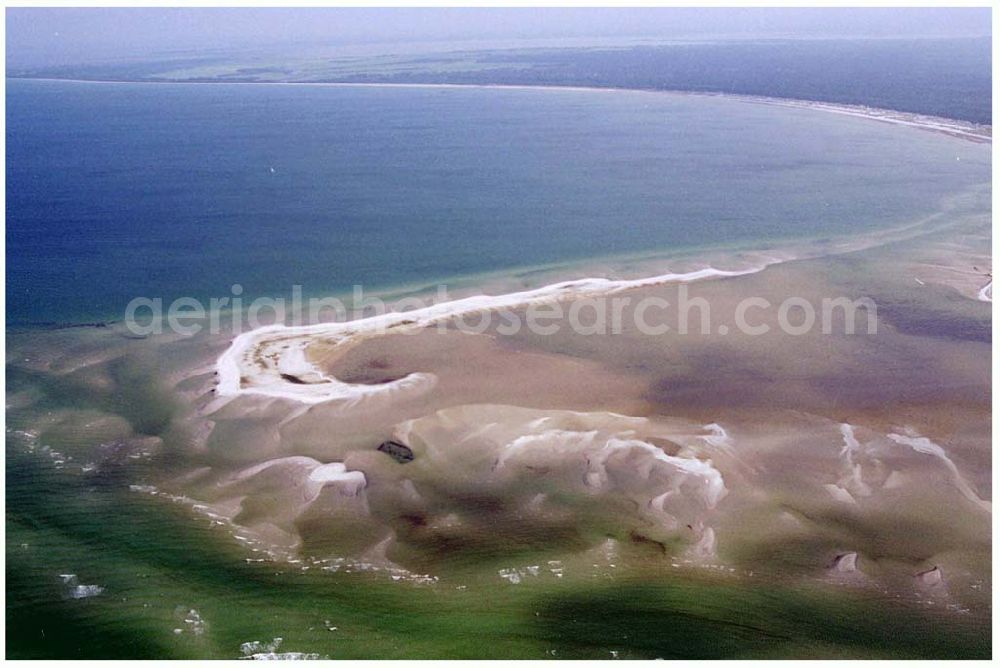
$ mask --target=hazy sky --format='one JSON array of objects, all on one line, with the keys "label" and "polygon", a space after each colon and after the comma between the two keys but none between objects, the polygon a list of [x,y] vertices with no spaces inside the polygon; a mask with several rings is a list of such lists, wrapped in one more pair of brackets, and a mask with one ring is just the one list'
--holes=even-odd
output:
[{"label": "hazy sky", "polygon": [[985,36],[990,34],[990,9],[687,9],[683,8],[605,9],[444,9],[352,9],[348,8],[278,9],[261,8],[231,9],[8,8],[6,12],[8,65],[16,67],[133,58],[201,49],[242,49],[266,46],[327,45],[437,41],[602,37],[670,38],[715,35],[822,37],[827,36]]}]

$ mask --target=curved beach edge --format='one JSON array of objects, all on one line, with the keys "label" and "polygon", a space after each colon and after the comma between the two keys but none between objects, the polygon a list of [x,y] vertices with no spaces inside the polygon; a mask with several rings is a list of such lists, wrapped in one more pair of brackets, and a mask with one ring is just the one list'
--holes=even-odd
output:
[{"label": "curved beach edge", "polygon": [[91,79],[44,77],[7,77],[19,80],[103,84],[216,85],[245,86],[292,86],[362,88],[484,89],[596,92],[611,93],[624,92],[719,98],[742,102],[804,109],[850,116],[933,132],[980,143],[992,143],[992,126],[957,119],[856,104],[849,104],[794,98],[784,98],[737,93],[672,89],[555,85],[509,84],[410,83],[311,81],[215,81],[209,80]]},{"label": "curved beach edge", "polygon": [[345,347],[364,339],[418,329],[479,313],[553,304],[566,300],[601,297],[631,289],[717,278],[736,277],[755,273],[783,260],[773,259],[748,269],[724,270],[709,267],[686,273],[670,273],[633,280],[613,280],[602,278],[587,278],[561,282],[531,290],[493,296],[479,295],[431,305],[420,309],[388,313],[356,320],[300,326],[270,325],[238,335],[217,361],[218,384],[216,392],[219,397],[233,397],[244,394],[286,399],[309,404],[338,400],[354,401],[377,395],[424,393],[437,382],[432,374],[414,373],[387,383],[372,385],[345,383],[324,373],[307,359],[305,352],[310,343],[321,340],[339,347]]}]

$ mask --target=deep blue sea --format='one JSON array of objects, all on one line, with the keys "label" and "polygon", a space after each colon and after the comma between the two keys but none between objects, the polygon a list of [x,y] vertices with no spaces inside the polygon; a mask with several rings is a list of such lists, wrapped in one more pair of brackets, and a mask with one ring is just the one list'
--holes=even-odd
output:
[{"label": "deep blue sea", "polygon": [[133,297],[225,297],[237,282],[247,297],[287,295],[294,283],[312,295],[425,283],[483,272],[605,256],[848,233],[904,223],[937,210],[942,199],[990,178],[989,147],[907,128],[807,110],[772,107],[718,98],[633,92],[404,88],[357,88],[223,84],[114,84],[7,80],[7,324],[119,319]]}]

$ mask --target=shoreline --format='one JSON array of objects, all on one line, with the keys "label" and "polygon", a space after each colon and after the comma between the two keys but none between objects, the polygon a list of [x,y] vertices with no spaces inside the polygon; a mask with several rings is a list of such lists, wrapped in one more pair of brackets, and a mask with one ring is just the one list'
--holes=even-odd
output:
[{"label": "shoreline", "polygon": [[786,98],[722,92],[614,87],[513,84],[396,83],[368,82],[217,81],[205,80],[130,80],[39,77],[5,77],[11,80],[101,84],[192,85],[223,85],[294,86],[354,88],[402,88],[527,90],[613,93],[641,93],[690,96],[725,99],[748,104],[758,104],[816,111],[859,118],[932,132],[979,143],[992,143],[992,126],[957,119],[862,105],[843,104],[798,98]]},{"label": "shoreline", "polygon": [[[7,326],[8,569],[12,652],[20,658],[431,659],[723,660],[784,657],[962,659],[989,657],[994,609],[992,290],[992,136],[875,117],[788,100],[700,100],[693,97],[587,96],[586,92],[660,92],[596,88],[563,93],[380,89],[380,84],[329,84],[346,90],[128,87],[128,81],[13,84],[10,99],[25,167],[23,220],[97,228],[133,254],[105,256],[106,241],[73,236],[23,255],[18,310],[37,323]],[[977,116],[984,110],[972,101],[923,98],[896,76],[897,102]],[[75,285],[59,279],[74,263],[43,262],[63,246],[81,256]],[[50,127],[81,135],[49,163]],[[157,276],[129,270],[144,254],[159,264]],[[128,232],[129,211],[147,214],[148,228]],[[110,193],[108,206],[93,197],[52,198],[61,193]],[[44,322],[80,310],[82,322]]]},{"label": "shoreline", "polygon": [[[303,325],[272,324],[238,334],[215,362],[217,377],[216,397],[227,402],[243,393],[310,404],[339,400],[355,401],[379,395],[423,393],[435,386],[436,376],[426,373],[412,373],[387,383],[375,385],[347,383],[325,373],[307,359],[306,350],[315,340],[323,340],[345,350],[360,341],[388,334],[409,332],[478,313],[515,309],[581,298],[603,297],[632,289],[716,278],[732,278],[757,273],[771,266],[787,262],[849,253],[921,236],[942,229],[933,223],[944,212],[940,212],[905,226],[842,239],[839,244],[800,248],[782,246],[756,250],[750,267],[731,270],[723,270],[708,266],[685,272],[657,273],[651,276],[616,280],[598,277],[585,277],[558,281],[540,287],[492,295],[479,293],[407,311],[393,311],[352,320]],[[991,301],[990,281],[973,299]]]},{"label": "shoreline", "polygon": [[[367,397],[420,387],[431,388],[436,381],[433,375],[416,373],[380,385],[350,384],[325,374],[306,359],[306,348],[317,339],[326,339],[336,347],[347,347],[356,342],[385,334],[412,331],[453,319],[485,312],[529,307],[535,304],[551,304],[573,299],[602,297],[632,289],[718,278],[732,278],[758,273],[773,265],[861,251],[934,233],[950,226],[947,219],[942,227],[940,217],[948,217],[949,207],[944,206],[939,211],[901,226],[833,239],[799,240],[803,246],[792,244],[746,249],[735,256],[727,256],[727,262],[738,260],[737,268],[729,270],[718,269],[708,264],[719,260],[701,256],[700,267],[678,272],[660,270],[663,257],[655,254],[643,266],[649,273],[628,279],[589,276],[561,277],[556,272],[552,283],[491,295],[483,293],[483,284],[477,281],[473,293],[408,311],[394,311],[342,321],[289,325],[279,322],[238,333],[216,360],[214,366],[219,379],[215,391],[218,399],[227,401],[243,393],[313,404],[340,399],[353,401]],[[586,262],[573,262],[560,267],[571,266],[586,270]]]},{"label": "shoreline", "polygon": [[[158,80],[92,79],[48,77],[7,77],[11,80],[82,84],[127,85],[137,84],[298,86],[352,88],[475,89],[562,91],[602,93],[642,93],[720,98],[738,102],[817,111],[909,127],[978,143],[992,143],[991,126],[953,119],[858,105],[848,105],[809,100],[699,91],[612,87],[512,84],[395,83],[357,82],[223,81],[192,80],[184,81]],[[545,271],[621,259],[641,261],[647,256],[657,259],[704,252],[704,247],[670,251],[660,250],[631,252],[613,256],[598,256],[560,261],[534,266],[507,267],[457,278],[462,281],[490,276],[515,276],[524,271]],[[122,322],[115,313],[104,317],[86,316],[78,320],[19,321],[8,325],[8,329],[28,330],[45,329],[60,329],[113,326]],[[411,291],[412,285],[388,285],[378,289],[377,294],[393,294],[403,291]],[[744,248],[738,245],[736,250],[755,251],[755,247]],[[434,279],[439,282],[456,278],[451,276]],[[781,242],[793,242],[809,240],[788,239]],[[418,289],[428,282],[419,281]]]},{"label": "shoreline", "polygon": [[[926,229],[932,218],[908,225],[846,240],[840,246],[801,250],[793,254],[787,246],[756,252],[756,263],[747,268],[724,270],[709,266],[685,272],[660,273],[639,278],[614,280],[600,277],[585,277],[560,281],[535,288],[492,295],[479,293],[407,311],[392,311],[351,320],[302,325],[271,324],[238,334],[215,362],[218,383],[215,391],[219,401],[227,401],[240,395],[255,395],[312,404],[341,400],[352,402],[367,398],[397,394],[422,394],[434,387],[437,380],[433,374],[416,372],[383,384],[348,383],[325,373],[307,359],[306,350],[318,339],[344,350],[362,341],[390,334],[407,333],[470,315],[548,305],[581,298],[600,298],[634,289],[720,278],[733,278],[754,274],[781,263],[856,252],[930,233],[939,228]],[[981,291],[978,301],[985,301]]]},{"label": "shoreline", "polygon": [[390,312],[361,319],[301,326],[267,325],[238,335],[215,363],[218,375],[217,396],[227,399],[246,394],[285,399],[311,404],[337,400],[355,400],[414,389],[421,391],[431,389],[437,380],[432,374],[416,372],[390,382],[376,385],[346,383],[324,373],[306,359],[306,348],[319,337],[340,346],[347,346],[367,338],[421,329],[453,319],[484,312],[553,304],[570,299],[602,297],[632,289],[675,283],[685,283],[710,278],[736,277],[756,273],[782,260],[771,260],[750,269],[726,271],[709,267],[685,273],[670,273],[640,279],[615,281],[601,278],[586,278],[562,282],[535,289],[492,296],[478,295],[453,300],[410,311]]},{"label": "shoreline", "polygon": [[[820,244],[827,249],[834,245],[835,250],[819,251],[819,255],[842,253],[922,235],[923,231],[912,232],[931,225],[934,220],[946,214],[948,208],[943,199],[941,210],[919,219],[896,226],[847,233],[800,237],[784,237],[747,241],[711,243],[671,249],[658,248],[558,260],[536,264],[520,265],[483,270],[467,274],[434,276],[403,283],[377,285],[366,295],[385,300],[397,300],[412,296],[429,296],[438,285],[458,286],[460,292],[495,287],[511,281],[519,281],[525,284],[518,292],[535,289],[566,281],[609,277],[579,273],[595,269],[602,271],[609,267],[631,275],[620,278],[646,278],[656,273],[663,264],[675,261],[703,265],[708,259],[721,257],[728,261],[736,257],[773,257],[780,254],[781,261],[804,259],[817,256],[816,251],[807,250],[804,255],[788,255],[793,252]],[[56,331],[70,329],[112,328],[125,323],[120,310],[113,314],[81,316],[80,320],[17,321],[7,325],[7,331]],[[302,297],[323,299],[329,297],[350,301],[353,295],[346,289],[340,292],[305,293]],[[215,313],[228,320],[233,320],[231,307],[225,307]],[[533,282],[529,277],[549,276],[549,282]]]}]

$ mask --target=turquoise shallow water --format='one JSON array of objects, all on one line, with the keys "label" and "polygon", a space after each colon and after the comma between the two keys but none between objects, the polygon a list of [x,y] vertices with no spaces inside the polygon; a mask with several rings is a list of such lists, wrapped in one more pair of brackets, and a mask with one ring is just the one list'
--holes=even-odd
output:
[{"label": "turquoise shallow water", "polygon": [[646,93],[530,90],[345,88],[262,85],[111,84],[10,80],[7,91],[7,317],[10,324],[118,319],[133,297],[226,297],[237,282],[249,297],[287,294],[296,283],[309,295],[335,294],[359,283],[367,289],[447,279],[476,273],[608,255],[847,233],[898,224],[924,214],[959,186],[989,180],[988,148],[904,128],[803,110],[778,109],[723,99]]}]

